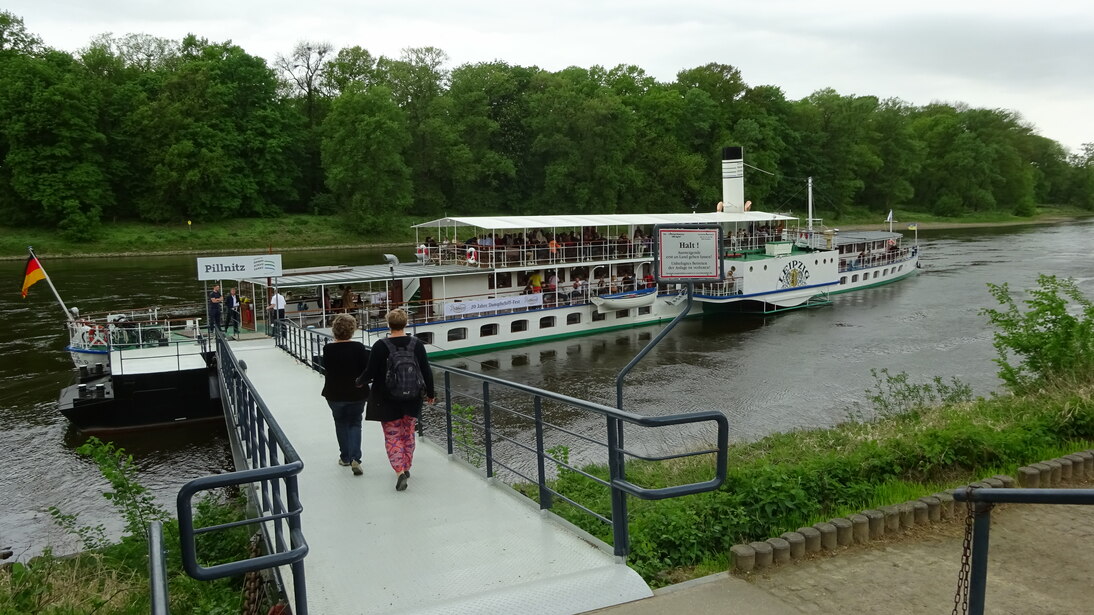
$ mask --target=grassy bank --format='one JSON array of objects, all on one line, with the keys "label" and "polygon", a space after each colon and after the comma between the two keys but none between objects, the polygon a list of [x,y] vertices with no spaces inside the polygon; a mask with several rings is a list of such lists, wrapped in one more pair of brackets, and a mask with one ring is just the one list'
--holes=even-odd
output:
[{"label": "grassy bank", "polygon": [[[213,223],[198,223],[188,226],[185,221],[160,225],[131,222],[104,223],[98,237],[93,242],[74,242],[49,229],[0,227],[0,258],[22,258],[28,245],[33,246],[38,254],[49,257],[203,252],[251,253],[255,251],[374,246],[397,244],[408,245],[416,238],[411,226],[426,219],[407,216],[395,222],[390,232],[363,235],[349,232],[341,218],[334,216],[289,215],[277,218],[227,220]],[[904,230],[909,222],[918,222],[920,230],[961,226],[983,226],[1056,222],[1092,215],[1081,210],[1047,207],[1041,207],[1033,218],[998,215],[945,218],[920,212],[898,210],[893,214],[900,222],[894,224],[894,229]],[[885,225],[876,212],[852,211],[837,219],[825,219],[827,226],[846,228],[880,228]]]},{"label": "grassy bank", "polygon": [[[162,521],[167,557],[167,575],[171,614],[226,615],[240,613],[245,601],[243,577],[204,581],[193,579],[182,570],[178,523],[156,504],[147,489],[137,481],[133,458],[111,444],[92,438],[76,451],[94,460],[113,490],[102,493],[126,522],[124,534],[118,541],[108,539],[103,525],[88,526],[80,523],[77,516],[51,506],[50,514],[58,525],[79,539],[84,551],[71,556],[57,557],[48,547],[42,555],[25,562],[17,561],[0,566],[0,615],[81,615],[95,613],[118,615],[141,615],[150,613],[148,524],[153,520]],[[255,526],[242,526],[199,535],[195,541],[200,565],[207,566],[247,559],[250,555],[250,538]],[[247,519],[246,500],[242,496],[221,492],[197,501],[194,508],[194,527],[206,527]],[[270,602],[260,595],[252,598],[254,602]],[[268,603],[259,610],[265,614]]]},{"label": "grassy bank", "polygon": [[408,244],[414,240],[414,233],[410,226],[422,221],[418,218],[406,218],[395,225],[395,231],[381,234],[363,235],[350,232],[340,218],[332,216],[293,215],[277,218],[237,219],[205,224],[196,223],[188,227],[185,222],[167,225],[159,225],[131,222],[104,223],[97,239],[92,242],[73,242],[48,229],[0,227],[0,257],[24,257],[29,244],[40,256],[136,255],[140,254],[209,252],[248,253],[267,250],[308,249],[327,247],[356,247],[369,245]]},{"label": "grassy bank", "polygon": [[[997,474],[1015,475],[1019,466],[1094,447],[1094,381],[1057,387],[1031,395],[956,402],[934,407],[921,406],[870,421],[853,420],[832,429],[819,429],[772,435],[757,442],[731,446],[726,485],[714,492],[655,502],[630,499],[631,565],[653,585],[663,585],[727,570],[730,546],[765,539],[822,521],[917,498]],[[715,472],[711,460],[701,457],[669,463],[630,462],[627,466],[628,480],[652,488],[709,480]],[[568,472],[556,482],[557,491],[602,514],[610,515],[610,502],[606,490],[576,472]],[[556,505],[553,511],[610,543],[610,529],[564,503]],[[593,467],[585,470],[607,479],[607,468]]]}]

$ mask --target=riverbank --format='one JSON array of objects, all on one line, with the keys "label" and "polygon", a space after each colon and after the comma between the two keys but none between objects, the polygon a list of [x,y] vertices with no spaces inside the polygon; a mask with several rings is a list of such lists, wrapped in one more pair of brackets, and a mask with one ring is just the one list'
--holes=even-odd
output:
[{"label": "riverbank", "polygon": [[[404,248],[412,246],[415,240],[413,225],[423,220],[408,217],[396,226],[399,230],[376,237],[360,236],[347,232],[338,218],[330,216],[294,215],[273,219],[243,219],[203,225],[161,225],[122,223],[104,225],[101,239],[92,244],[68,242],[55,232],[42,229],[10,228],[0,226],[0,261],[26,259],[26,246],[33,246],[37,254],[50,259],[67,258],[120,258],[156,255],[227,254],[324,250]],[[1088,219],[1094,214],[1070,213],[1048,210],[1030,219],[995,221],[963,220],[928,220],[917,222],[918,231],[1062,224]],[[833,223],[831,227],[843,230],[888,230],[888,223]],[[906,232],[909,222],[894,222],[893,230]],[[916,219],[907,214],[901,218]]]}]

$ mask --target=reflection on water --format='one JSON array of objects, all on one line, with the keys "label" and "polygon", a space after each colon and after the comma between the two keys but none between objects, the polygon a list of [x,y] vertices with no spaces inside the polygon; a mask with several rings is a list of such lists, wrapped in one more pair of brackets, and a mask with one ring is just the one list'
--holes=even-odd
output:
[{"label": "reflection on water", "polygon": [[[873,368],[908,373],[918,381],[955,375],[983,396],[997,389],[991,331],[980,309],[994,306],[984,284],[1008,282],[1016,289],[1032,287],[1038,272],[1076,278],[1087,296],[1094,296],[1091,256],[1085,251],[1094,223],[1072,225],[921,233],[923,271],[897,284],[832,297],[834,305],[766,318],[731,314],[685,321],[632,370],[625,383],[625,409],[641,414],[660,415],[697,410],[717,410],[729,416],[732,441],[748,441],[773,432],[829,425],[845,420],[848,408],[865,400]],[[46,510],[51,504],[84,515],[83,524],[105,523],[114,532],[122,525],[99,494],[107,487],[96,469],[73,452],[83,440],[55,410],[57,392],[68,382],[71,365],[65,353],[60,310],[41,282],[24,302],[14,290],[0,295],[0,417],[3,511],[0,521],[0,545],[27,554],[47,543],[68,544],[52,526]],[[608,333],[444,361],[614,407],[616,375],[657,332],[656,326]],[[68,303],[86,311],[203,300],[193,256],[128,259],[52,259],[43,254],[42,262]],[[196,428],[120,436],[117,443],[133,453],[144,483],[153,488],[160,503],[171,509],[178,486],[189,479],[229,469],[230,461],[223,429],[207,425]],[[627,430],[628,446],[651,452],[692,448],[709,435],[692,428],[660,431],[653,435]],[[285,267],[382,262],[382,250],[285,253]],[[603,434],[602,419],[559,412],[550,418],[578,433]],[[572,461],[594,453],[590,447],[572,443]],[[9,279],[19,279],[24,261],[8,261]]]}]

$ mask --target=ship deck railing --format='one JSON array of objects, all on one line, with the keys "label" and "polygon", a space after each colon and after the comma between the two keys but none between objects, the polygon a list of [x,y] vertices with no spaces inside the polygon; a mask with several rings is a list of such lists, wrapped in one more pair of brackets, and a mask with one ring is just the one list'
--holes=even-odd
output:
[{"label": "ship deck railing", "polygon": [[839,262],[839,272],[848,272],[888,265],[898,264],[910,261],[914,259],[916,255],[914,249],[904,248],[898,251],[893,251],[882,254],[878,253],[870,254],[865,257],[854,256],[854,257],[841,258]]},{"label": "ship deck railing", "polygon": [[[470,301],[483,298],[483,294],[449,297],[427,301],[414,301],[392,302],[352,308],[348,311],[315,309],[301,310],[286,315],[286,319],[299,327],[329,327],[334,318],[341,313],[349,313],[355,317],[359,328],[366,331],[378,331],[388,328],[384,318],[388,310],[400,308],[408,312],[408,327],[462,320],[577,306],[589,304],[592,297],[639,291],[650,288],[650,283],[642,280],[620,281],[594,280],[583,283],[580,290],[573,289],[572,284],[561,283],[555,292],[544,288],[539,294],[543,295],[543,305],[482,311],[468,316],[445,316],[443,312],[444,303],[454,301]],[[525,294],[525,290],[514,288],[491,290],[490,298],[516,296]],[[676,295],[683,291],[673,285],[661,285],[659,295]]]},{"label": "ship deck railing", "polygon": [[[549,511],[560,502],[604,525],[616,556],[626,557],[630,551],[626,495],[645,500],[658,500],[716,490],[725,481],[728,445],[728,419],[718,411],[704,411],[657,416],[646,416],[465,369],[435,364],[430,366],[440,378],[437,403],[425,407],[418,431],[428,437],[436,429],[448,454],[462,460],[488,478],[497,478],[538,503],[541,510]],[[628,460],[658,463],[698,456],[714,457],[710,480],[656,488],[643,487],[627,480],[625,467]],[[714,446],[673,454],[654,454],[637,447],[625,446],[624,430],[627,426],[652,430],[679,428],[713,431]],[[315,329],[302,329],[286,321],[279,321],[276,342],[281,349],[323,374],[322,348],[334,338]],[[557,490],[559,476],[579,475],[608,492],[612,510],[597,510]],[[561,425],[560,418],[577,413],[583,415],[582,430]],[[600,470],[590,470],[575,461],[577,457],[598,458]],[[594,431],[603,434],[599,438],[588,435]],[[653,439],[644,437],[637,441],[649,443]],[[660,441],[676,441],[668,436]]]}]

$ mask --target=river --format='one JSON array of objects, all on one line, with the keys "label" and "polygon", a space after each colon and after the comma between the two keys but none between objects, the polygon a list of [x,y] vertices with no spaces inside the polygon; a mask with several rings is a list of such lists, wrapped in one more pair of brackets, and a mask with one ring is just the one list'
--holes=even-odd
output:
[{"label": "river", "polygon": [[[1094,296],[1094,261],[1088,249],[1094,221],[1074,224],[938,231],[920,234],[923,270],[915,277],[895,284],[836,296],[830,306],[767,317],[737,316],[686,320],[633,370],[625,383],[626,408],[650,415],[709,409],[723,410],[730,419],[731,441],[753,440],[774,432],[832,425],[842,421],[872,386],[871,368],[908,373],[921,382],[935,376],[959,378],[981,396],[998,390],[991,329],[979,310],[995,306],[984,284],[1006,282],[1019,291],[1032,286],[1040,272],[1075,278],[1088,298]],[[0,295],[0,313],[6,315],[0,333],[0,467],[4,468],[0,483],[0,547],[10,547],[24,559],[48,544],[63,552],[77,545],[52,524],[47,508],[56,504],[65,513],[79,513],[83,524],[103,524],[114,534],[123,524],[100,493],[108,487],[94,466],[73,451],[84,440],[55,409],[57,392],[70,381],[71,362],[66,352],[61,313],[45,281],[33,286],[26,301],[18,296],[24,262],[8,261],[9,292]],[[645,345],[656,328],[647,327],[572,339],[494,355],[479,355],[447,362],[476,369],[497,369],[507,378],[614,406],[616,373]],[[194,256],[93,259],[50,259],[47,254],[40,259],[69,306],[91,311],[202,300],[201,283],[196,281]],[[230,455],[223,427],[203,426],[120,436],[114,441],[133,455],[142,481],[170,511],[179,485],[193,478],[230,469]],[[285,252],[284,266],[382,263],[379,250]],[[690,441],[664,441],[654,448],[669,449],[694,446]],[[316,395],[317,413],[326,412],[321,398]]]}]

